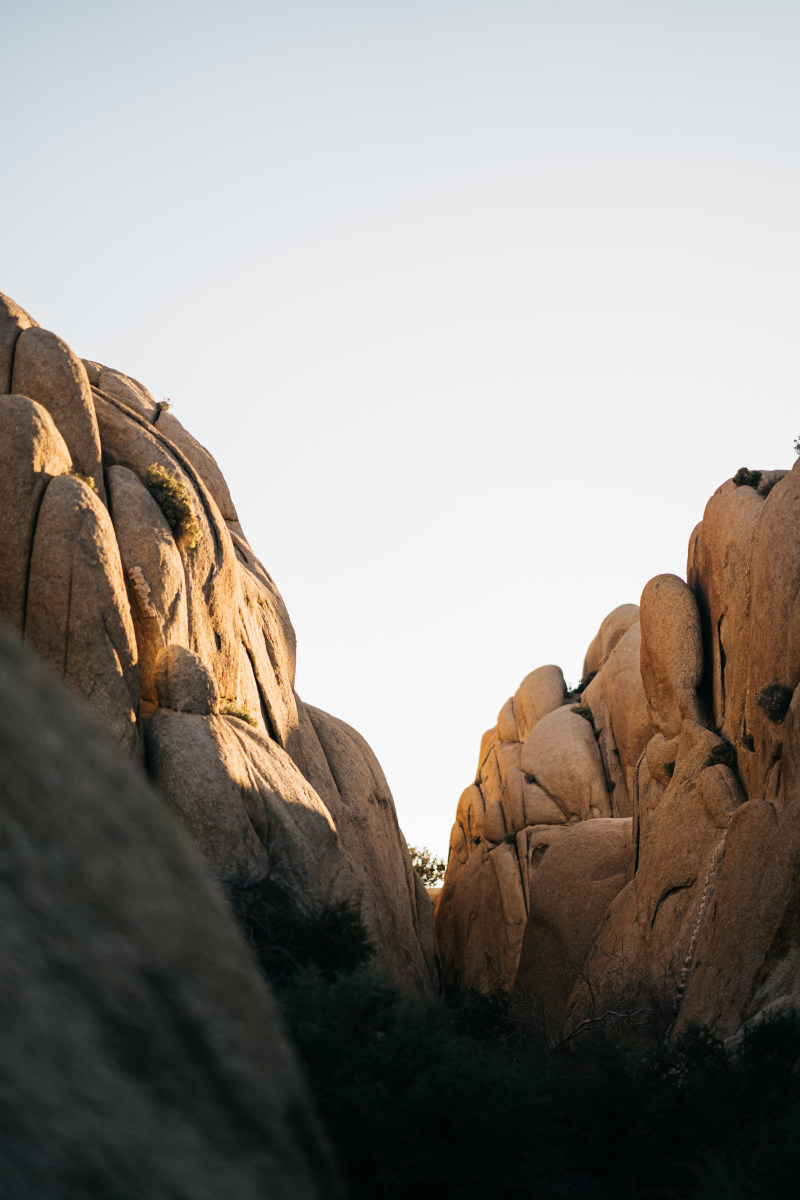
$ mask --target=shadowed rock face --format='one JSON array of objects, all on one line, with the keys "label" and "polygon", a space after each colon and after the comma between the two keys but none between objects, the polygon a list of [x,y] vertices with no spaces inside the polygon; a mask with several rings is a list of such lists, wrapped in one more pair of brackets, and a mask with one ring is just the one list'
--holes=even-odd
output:
[{"label": "shadowed rock face", "polygon": [[[448,985],[513,988],[517,1011],[535,1018],[551,1042],[606,1018],[623,1024],[650,1006],[665,1029],[699,1021],[728,1036],[764,1011],[800,1004],[800,926],[795,899],[800,885],[800,758],[796,692],[800,671],[800,463],[790,472],[763,472],[757,489],[728,482],[715,493],[690,541],[687,580],[659,575],[645,586],[639,609],[625,604],[605,619],[586,656],[585,672],[597,672],[579,696],[552,693],[551,710],[526,727],[518,759],[523,785],[509,766],[521,738],[517,696],[503,706],[496,728],[484,736],[477,779],[459,801],[445,882],[435,916]],[[596,750],[578,733],[577,714],[592,718]],[[528,812],[541,816],[540,826],[525,825]]]},{"label": "shadowed rock face", "polygon": [[139,762],[216,874],[280,868],[321,901],[351,899],[358,904],[382,966],[404,987],[429,992],[434,968],[431,904],[411,865],[386,781],[368,745],[342,721],[304,706],[294,692],[295,636],[277,587],[246,541],[228,489],[213,457],[134,378],[83,359],[6,297],[0,296],[0,438],[5,482],[0,487],[3,530],[0,614],[88,703],[131,760]]},{"label": "shadowed rock face", "polygon": [[180,1197],[185,1200],[322,1198],[340,1195],[335,1170],[309,1107],[299,1072],[284,1035],[274,1001],[188,838],[170,817],[138,768],[56,677],[4,626],[0,628],[0,949],[3,965],[0,993],[0,1173],[3,1195],[11,1200],[50,1196],[70,1200]]}]

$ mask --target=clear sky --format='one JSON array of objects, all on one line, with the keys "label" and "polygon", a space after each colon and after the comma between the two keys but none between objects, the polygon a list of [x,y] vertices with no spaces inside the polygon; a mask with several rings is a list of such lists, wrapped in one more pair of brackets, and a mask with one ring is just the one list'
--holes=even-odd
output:
[{"label": "clear sky", "polygon": [[298,692],[351,723],[369,739],[389,778],[406,838],[444,853],[459,794],[474,776],[480,736],[528,670],[553,661],[576,683],[585,650],[603,616],[663,570],[684,575],[687,540],[711,493],[739,467],[790,467],[799,426],[800,290],[800,5],[794,0],[358,0],[44,2],[2,5],[4,103],[0,286],[79,352],[139,377],[219,459],[251,543],[281,588],[298,635]]}]

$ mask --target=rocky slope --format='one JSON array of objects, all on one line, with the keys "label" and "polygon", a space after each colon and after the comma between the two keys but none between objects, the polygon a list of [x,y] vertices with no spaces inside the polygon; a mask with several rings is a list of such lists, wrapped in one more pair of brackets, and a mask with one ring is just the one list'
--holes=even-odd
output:
[{"label": "rocky slope", "polygon": [[0,444],[5,468],[0,483],[4,535],[0,549],[0,615],[73,688],[78,690],[130,759],[140,765],[217,875],[277,873],[300,894],[322,901],[352,900],[358,905],[382,967],[403,986],[429,993],[434,967],[431,904],[411,864],[383,773],[364,739],[338,719],[303,703],[294,692],[295,636],[280,595],[243,533],[227,486],[213,458],[141,384],[125,375],[79,356],[6,297],[0,296]]},{"label": "rocky slope", "polygon": [[569,695],[558,667],[542,667],[527,676],[482,740],[476,779],[459,800],[436,924],[447,986],[512,989],[517,1010],[555,1042],[589,1023],[634,1023],[648,1012],[676,1030],[696,1021],[731,1036],[747,1021],[776,1007],[800,1005],[800,933],[796,899],[800,877],[800,757],[797,687],[800,672],[800,461],[791,472],[741,473],[716,491],[690,541],[686,581],[664,574],[646,584],[640,606],[624,605],[607,616],[586,655],[582,685]]}]

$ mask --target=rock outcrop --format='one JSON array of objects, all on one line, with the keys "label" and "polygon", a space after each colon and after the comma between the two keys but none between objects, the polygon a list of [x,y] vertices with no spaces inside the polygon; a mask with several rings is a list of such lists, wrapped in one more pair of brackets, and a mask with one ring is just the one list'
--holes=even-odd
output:
[{"label": "rock outcrop", "polygon": [[4,626],[0,628],[0,759],[3,781],[0,808],[0,945],[2,952],[0,1064],[0,1173],[3,1195],[11,1200],[155,1197],[314,1200],[341,1195],[335,1166],[313,1115],[274,1000],[240,937],[218,888],[142,773],[61,682]]},{"label": "rock outcrop", "polygon": [[430,993],[435,973],[431,904],[413,869],[385,779],[367,744],[343,722],[304,705],[294,692],[295,636],[279,592],[244,535],[226,484],[213,458],[137,380],[89,360],[84,360],[6,297],[0,296],[0,443],[5,469],[0,494],[4,533],[0,579],[0,614],[87,702],[130,759],[139,763],[217,875],[282,870],[319,901],[351,900],[358,906],[382,967],[403,987]]},{"label": "rock outcrop", "polygon": [[[800,881],[800,749],[796,691],[800,673],[800,462],[789,472],[750,473],[717,489],[691,538],[686,581],[666,574],[647,583],[639,607],[625,604],[605,619],[585,658],[584,682],[573,695],[554,688],[551,709],[520,731],[517,695],[502,708],[497,728],[484,735],[478,776],[458,804],[447,873],[435,915],[446,984],[450,987],[509,988],[517,1012],[535,1020],[548,1039],[555,1042],[597,1022],[634,1023],[645,1014],[673,1031],[699,1021],[728,1036],[763,1013],[786,1006],[800,1007],[800,938],[795,899]],[[522,773],[523,785],[512,774],[512,761]]]}]

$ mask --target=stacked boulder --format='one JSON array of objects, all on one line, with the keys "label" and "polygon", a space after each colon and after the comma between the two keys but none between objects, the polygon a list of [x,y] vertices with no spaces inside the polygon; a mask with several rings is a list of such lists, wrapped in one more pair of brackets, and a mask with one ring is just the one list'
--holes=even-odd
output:
[{"label": "stacked boulder", "polygon": [[0,438],[5,468],[0,486],[4,531],[0,577],[0,616],[83,697],[130,758],[139,763],[193,839],[213,873],[256,877],[273,871],[313,901],[356,903],[383,968],[404,987],[428,993],[434,967],[430,901],[413,869],[383,773],[366,742],[345,723],[301,702],[294,691],[295,635],[278,589],[246,540],[223,476],[213,458],[140,382],[79,356],[9,299],[0,295]]},{"label": "stacked boulder", "polygon": [[[446,978],[452,987],[511,988],[519,1011],[534,1012],[547,1037],[555,1042],[591,1024],[635,1022],[637,1014],[659,1010],[665,1029],[699,1021],[728,1036],[765,1011],[800,1004],[800,936],[795,915],[800,869],[800,755],[796,693],[800,665],[800,463],[790,472],[741,472],[716,491],[690,541],[686,583],[674,575],[660,575],[646,584],[639,609],[625,605],[607,617],[588,652],[580,696],[567,694],[551,666],[530,675],[484,740],[477,780],[459,802],[445,884],[435,917]],[[550,698],[529,722],[526,696],[535,680],[551,680]],[[594,733],[594,748],[574,723],[577,717]]]}]

